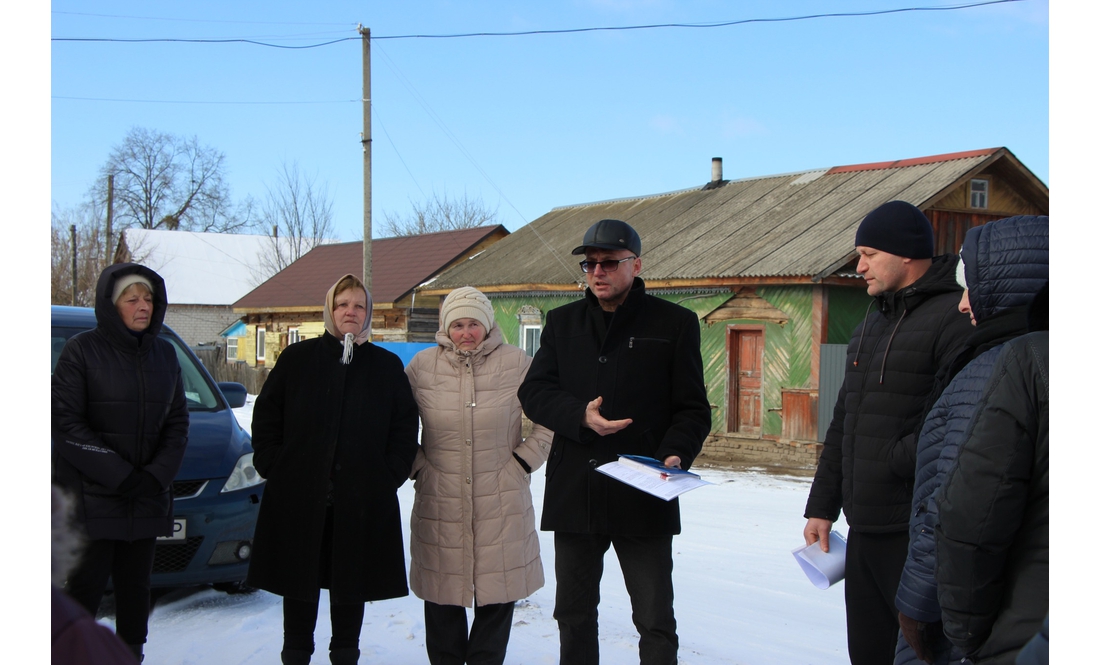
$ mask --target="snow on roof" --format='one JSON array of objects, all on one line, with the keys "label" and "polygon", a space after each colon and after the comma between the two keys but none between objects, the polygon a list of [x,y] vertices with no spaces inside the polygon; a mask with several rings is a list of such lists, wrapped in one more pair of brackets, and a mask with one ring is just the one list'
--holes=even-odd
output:
[{"label": "snow on roof", "polygon": [[274,252],[272,237],[264,235],[228,234],[143,229],[131,228],[124,231],[124,239],[134,261],[153,269],[164,278],[169,302],[175,304],[231,305],[264,280],[262,258]]}]

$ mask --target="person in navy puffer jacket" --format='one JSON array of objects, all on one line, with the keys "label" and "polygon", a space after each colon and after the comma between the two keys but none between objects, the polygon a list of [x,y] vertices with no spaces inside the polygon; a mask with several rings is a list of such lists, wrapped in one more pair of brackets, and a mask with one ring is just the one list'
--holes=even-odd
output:
[{"label": "person in navy puffer jacket", "polygon": [[896,598],[900,627],[894,665],[912,664],[920,661],[939,664],[960,662],[963,655],[944,636],[935,578],[935,527],[938,521],[937,492],[955,463],[957,451],[1003,344],[1028,332],[1027,306],[1048,280],[1048,216],[1015,216],[973,228],[966,234],[961,253],[959,280],[965,290],[958,308],[969,314],[975,329],[941,380],[949,383],[928,412],[918,440],[914,492],[909,526],[910,544]]}]

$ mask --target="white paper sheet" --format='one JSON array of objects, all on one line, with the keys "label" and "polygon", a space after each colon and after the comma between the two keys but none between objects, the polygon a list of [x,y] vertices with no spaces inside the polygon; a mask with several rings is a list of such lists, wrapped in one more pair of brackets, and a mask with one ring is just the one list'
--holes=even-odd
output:
[{"label": "white paper sheet", "polygon": [[597,466],[597,471],[601,472],[618,480],[666,501],[669,501],[690,490],[712,484],[692,474],[672,476],[666,479],[652,473],[635,469],[616,461]]},{"label": "white paper sheet", "polygon": [[828,553],[822,551],[818,542],[791,550],[794,557],[812,583],[819,589],[826,589],[844,578],[844,566],[846,551],[846,541],[838,532],[832,531],[829,536],[830,549]]}]

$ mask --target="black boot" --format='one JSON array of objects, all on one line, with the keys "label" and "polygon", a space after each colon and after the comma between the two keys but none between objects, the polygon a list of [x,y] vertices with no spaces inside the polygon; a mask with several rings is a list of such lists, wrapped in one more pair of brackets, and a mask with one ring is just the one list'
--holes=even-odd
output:
[{"label": "black boot", "polygon": [[284,633],[283,648],[281,654],[281,658],[283,665],[309,665],[315,646],[312,635],[294,634],[290,634]]},{"label": "black boot", "polygon": [[332,665],[357,665],[361,651],[357,648],[337,648],[330,650],[330,660]]},{"label": "black boot", "polygon": [[143,650],[143,644],[127,644],[127,645],[133,653],[136,659],[139,663],[143,662],[144,657]]},{"label": "black boot", "polygon": [[283,665],[309,665],[313,650],[295,649],[290,649],[284,648],[281,653],[281,661]]}]

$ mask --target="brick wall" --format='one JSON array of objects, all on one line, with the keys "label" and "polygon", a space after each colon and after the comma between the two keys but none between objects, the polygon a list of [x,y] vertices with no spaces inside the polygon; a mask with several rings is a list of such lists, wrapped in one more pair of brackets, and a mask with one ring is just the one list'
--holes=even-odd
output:
[{"label": "brick wall", "polygon": [[169,304],[165,317],[165,324],[171,328],[190,346],[196,346],[200,344],[214,344],[220,341],[219,333],[239,318],[239,314],[234,314],[230,306],[190,305],[181,305]]},{"label": "brick wall", "polygon": [[811,468],[816,467],[822,444],[815,442],[745,438],[712,434],[706,439],[698,461],[719,464],[757,464],[767,466],[777,466]]}]

